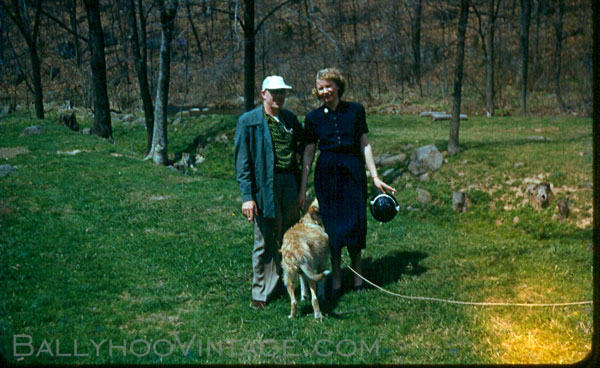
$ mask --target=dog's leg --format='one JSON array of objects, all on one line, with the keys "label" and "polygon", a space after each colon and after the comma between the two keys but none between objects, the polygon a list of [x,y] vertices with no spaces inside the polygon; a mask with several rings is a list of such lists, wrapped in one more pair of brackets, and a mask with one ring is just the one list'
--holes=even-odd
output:
[{"label": "dog's leg", "polygon": [[290,297],[291,303],[291,309],[290,314],[287,318],[292,318],[295,316],[297,303],[295,296],[294,287],[293,283],[291,279],[292,278],[285,278],[287,290]]},{"label": "dog's leg", "polygon": [[309,284],[311,292],[311,300],[313,307],[314,313],[314,317],[317,319],[323,318],[323,316],[320,310],[319,304],[316,292],[316,282],[313,280],[309,280]]},{"label": "dog's leg", "polygon": [[[318,299],[323,300],[325,300],[325,294],[326,282],[326,278],[322,279],[324,280],[318,282],[317,285],[317,293]],[[330,270],[326,270],[322,273],[326,276],[328,276],[331,272]]]},{"label": "dog's leg", "polygon": [[309,295],[307,282],[308,284],[307,278],[304,274],[300,274],[299,278],[300,282],[301,294],[301,301],[309,300],[308,299]]}]

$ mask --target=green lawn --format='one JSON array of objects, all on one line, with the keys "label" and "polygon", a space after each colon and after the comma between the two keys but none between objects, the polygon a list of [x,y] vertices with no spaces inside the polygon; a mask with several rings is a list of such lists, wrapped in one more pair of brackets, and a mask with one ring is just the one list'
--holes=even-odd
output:
[{"label": "green lawn", "polygon": [[[0,163],[16,166],[16,173],[0,178],[0,355],[12,362],[49,364],[130,363],[243,363],[387,363],[412,364],[567,363],[583,360],[592,347],[592,306],[536,307],[459,305],[442,302],[404,299],[370,288],[365,293],[345,293],[336,306],[324,305],[328,315],[322,322],[314,321],[309,301],[299,304],[299,317],[288,320],[289,300],[285,294],[260,312],[250,309],[252,228],[240,214],[241,199],[233,171],[233,140],[236,116],[193,117],[168,130],[170,153],[192,152],[194,139],[202,135],[209,145],[198,151],[206,160],[186,175],[144,160],[145,127],[120,124],[113,126],[116,144],[61,128],[52,114],[41,122],[19,115],[0,120]],[[570,118],[475,118],[460,122],[461,153],[446,158],[447,162],[424,183],[408,174],[402,163],[388,180],[399,189],[400,213],[391,223],[377,224],[369,215],[367,248],[363,254],[365,277],[389,291],[403,295],[489,303],[562,303],[592,300],[592,157],[591,120]],[[447,148],[448,124],[414,116],[369,116],[370,137],[376,155],[401,152],[406,145],[435,144],[442,152]],[[556,196],[550,207],[538,213],[521,195],[532,179],[551,182]],[[451,210],[453,190],[465,190],[473,202],[468,211],[459,215]],[[556,217],[556,198],[569,197],[572,215],[561,223]],[[46,130],[40,135],[18,137],[24,128],[41,124]],[[423,206],[416,200],[418,187],[432,193],[432,202]],[[349,285],[353,275],[343,266],[344,284]],[[527,138],[535,135],[549,138],[544,143]]]}]

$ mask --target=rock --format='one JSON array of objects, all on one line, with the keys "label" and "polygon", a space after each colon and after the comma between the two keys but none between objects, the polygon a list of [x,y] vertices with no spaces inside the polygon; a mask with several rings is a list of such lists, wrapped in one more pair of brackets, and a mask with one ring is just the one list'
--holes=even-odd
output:
[{"label": "rock", "polygon": [[[439,113],[433,113],[431,116],[434,121],[443,120],[449,120],[453,117],[452,116],[451,114]],[[467,119],[467,115],[465,114],[460,114],[460,120],[465,120]]]},{"label": "rock", "polygon": [[87,135],[91,134],[91,128],[85,128],[82,130],[82,134],[86,134]]},{"label": "rock", "polygon": [[126,122],[131,122],[136,120],[136,117],[132,114],[129,113],[125,115],[121,118],[121,121]]},{"label": "rock", "polygon": [[533,136],[529,136],[525,138],[528,140],[535,141],[539,141],[543,142],[550,141],[548,140],[550,139],[545,136],[539,136],[535,135]]},{"label": "rock", "polygon": [[548,206],[552,198],[553,194],[549,183],[542,183],[538,184],[532,184],[528,186],[525,191],[525,194],[527,194],[530,202],[538,211]]},{"label": "rock", "polygon": [[430,203],[432,199],[432,198],[431,194],[427,191],[423,189],[417,189],[417,201],[423,205],[426,205]]},{"label": "rock", "polygon": [[393,155],[383,155],[376,158],[375,162],[377,166],[383,166],[381,167],[390,166],[394,166],[399,163],[406,161],[407,155],[403,153],[399,153],[401,154]]},{"label": "rock", "polygon": [[410,144],[409,144],[402,146],[401,149],[406,152],[406,151],[410,151],[410,150],[414,149],[414,145]]},{"label": "rock", "polygon": [[68,114],[63,114],[65,113],[59,115],[59,123],[63,124],[65,126],[74,131],[79,131],[79,125],[77,121],[74,113]]},{"label": "rock", "polygon": [[428,181],[430,177],[429,174],[430,173],[424,173],[420,175],[419,174],[419,178],[418,176],[419,181],[424,182]]},{"label": "rock", "polygon": [[4,164],[6,165],[0,165],[0,177],[3,177],[11,174],[15,172],[16,170],[16,168],[8,164]]},{"label": "rock", "polygon": [[560,220],[565,220],[569,215],[570,211],[569,206],[569,202],[568,198],[562,198],[558,200],[557,204],[559,215]]},{"label": "rock", "polygon": [[391,168],[387,170],[383,173],[384,178],[385,177],[390,176],[394,174],[394,170],[395,169]]},{"label": "rock", "polygon": [[519,162],[514,164],[514,168],[519,168],[524,166],[526,165],[522,162]]},{"label": "rock", "polygon": [[0,118],[4,117],[8,115],[10,111],[10,107],[9,106],[5,106],[0,109]]},{"label": "rock", "polygon": [[425,112],[421,112],[419,116],[422,117],[431,117],[435,114],[446,114],[445,110],[444,112],[443,112],[423,111]]},{"label": "rock", "polygon": [[513,219],[513,224],[518,224],[520,222],[520,218],[517,216],[516,215]]},{"label": "rock", "polygon": [[182,171],[186,171],[184,170],[189,169],[196,170],[194,169],[195,161],[195,156],[193,156],[187,152],[183,152],[180,160],[174,164],[172,166],[176,168],[177,170]]},{"label": "rock", "polygon": [[25,128],[19,137],[31,136],[32,135],[37,135],[41,134],[44,130],[45,129],[41,126],[37,125],[36,126],[32,126]]},{"label": "rock", "polygon": [[408,168],[413,174],[417,176],[429,171],[433,172],[437,170],[442,166],[443,162],[443,155],[439,151],[434,145],[427,145],[417,149],[411,154],[410,161]]},{"label": "rock", "polygon": [[465,212],[470,205],[471,205],[471,201],[470,200],[465,192],[455,191],[454,191],[452,195],[452,207],[454,211],[459,212]]},{"label": "rock", "polygon": [[202,156],[198,154],[195,157],[195,163],[196,165],[201,164],[205,161],[205,157]]}]

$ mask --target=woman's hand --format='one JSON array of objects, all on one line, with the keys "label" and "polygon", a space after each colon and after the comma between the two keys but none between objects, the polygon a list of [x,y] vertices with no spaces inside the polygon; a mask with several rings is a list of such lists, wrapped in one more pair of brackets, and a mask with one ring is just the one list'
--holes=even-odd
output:
[{"label": "woman's hand", "polygon": [[301,190],[298,196],[298,201],[299,207],[304,213],[304,206],[306,199],[306,191],[303,191]]},{"label": "woman's hand", "polygon": [[373,177],[374,186],[378,189],[383,193],[391,192],[394,196],[397,193],[396,189],[390,186],[377,177]]}]

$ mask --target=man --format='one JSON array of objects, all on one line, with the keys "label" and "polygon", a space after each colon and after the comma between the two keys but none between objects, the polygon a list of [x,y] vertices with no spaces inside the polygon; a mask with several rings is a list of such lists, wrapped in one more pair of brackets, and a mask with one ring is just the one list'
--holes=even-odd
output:
[{"label": "man", "polygon": [[261,93],[263,104],[241,116],[237,123],[235,139],[235,164],[236,178],[240,186],[242,198],[242,212],[250,222],[254,222],[254,246],[252,255],[253,271],[252,294],[252,308],[260,310],[264,309],[275,289],[280,278],[280,254],[278,253],[285,231],[299,220],[298,194],[298,182],[301,158],[303,150],[303,129],[294,113],[282,108],[285,101],[287,90],[291,89],[280,76],[269,76],[263,81]]}]

